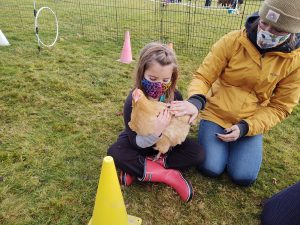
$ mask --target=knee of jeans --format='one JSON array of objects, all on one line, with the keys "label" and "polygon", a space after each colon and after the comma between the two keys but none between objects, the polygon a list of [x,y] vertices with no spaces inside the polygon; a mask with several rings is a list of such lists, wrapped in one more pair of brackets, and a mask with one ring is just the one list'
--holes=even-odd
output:
[{"label": "knee of jeans", "polygon": [[210,177],[217,177],[221,175],[225,169],[220,166],[207,166],[203,164],[201,164],[198,166],[198,170],[203,174]]},{"label": "knee of jeans", "polygon": [[238,185],[247,187],[251,185],[255,182],[256,179],[253,180],[249,179],[232,179],[234,183],[238,184]]},{"label": "knee of jeans", "polygon": [[243,175],[235,173],[230,173],[229,175],[233,182],[241,186],[245,186],[245,187],[249,186],[254,183],[257,177],[258,176],[252,175]]}]

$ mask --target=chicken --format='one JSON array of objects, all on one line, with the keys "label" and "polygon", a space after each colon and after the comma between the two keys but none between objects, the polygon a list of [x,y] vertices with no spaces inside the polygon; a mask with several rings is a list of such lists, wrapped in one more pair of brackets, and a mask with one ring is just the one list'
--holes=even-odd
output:
[{"label": "chicken", "polygon": [[[143,92],[139,89],[135,89],[132,94],[132,108],[131,119],[129,123],[128,122],[129,127],[139,135],[146,136],[154,133],[155,127],[154,127],[157,116],[163,109],[167,108],[167,104],[157,101],[152,101],[146,98]],[[162,135],[156,144],[154,148],[160,152],[156,158],[158,158],[161,153],[166,153],[170,148],[182,143],[186,138],[189,132],[190,126],[188,122],[191,116],[185,115],[186,116],[178,117],[172,116],[170,123],[165,129],[162,134]]]}]

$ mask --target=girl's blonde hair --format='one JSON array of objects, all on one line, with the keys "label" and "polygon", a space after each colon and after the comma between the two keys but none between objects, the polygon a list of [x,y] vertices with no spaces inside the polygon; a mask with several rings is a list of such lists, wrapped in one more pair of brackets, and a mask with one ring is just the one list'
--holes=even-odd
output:
[{"label": "girl's blonde hair", "polygon": [[144,74],[147,69],[155,62],[159,63],[162,66],[170,65],[171,64],[173,65],[173,69],[171,79],[171,85],[166,92],[166,102],[170,102],[170,101],[174,100],[174,92],[175,90],[178,77],[178,69],[176,57],[175,52],[170,48],[166,45],[162,44],[158,42],[153,42],[148,44],[141,50],[139,60],[137,65],[135,74],[136,80],[135,87],[141,89],[145,94],[145,92],[142,86],[142,81],[144,78]]}]

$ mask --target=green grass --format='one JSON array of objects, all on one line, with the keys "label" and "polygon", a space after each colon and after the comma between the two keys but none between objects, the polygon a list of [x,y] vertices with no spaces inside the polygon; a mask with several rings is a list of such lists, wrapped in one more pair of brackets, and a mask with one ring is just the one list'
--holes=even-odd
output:
[{"label": "green grass", "polygon": [[[80,36],[62,35],[59,41],[53,49],[44,49],[38,54],[33,34],[9,27],[5,33],[12,46],[0,47],[0,175],[3,179],[0,183],[0,225],[21,224],[86,224],[92,215],[102,160],[108,147],[113,143],[123,128],[123,118],[118,114],[122,109],[126,96],[133,84],[132,76],[136,61],[129,65],[121,64],[115,61],[119,58],[121,45],[117,46],[109,37],[91,41],[86,40]],[[195,190],[195,196],[190,203],[184,204],[172,189],[161,184],[137,183],[128,188],[121,188],[128,213],[142,218],[143,225],[170,224],[246,224],[258,224],[261,211],[261,201],[295,182],[299,181],[300,109],[298,105],[289,118],[266,134],[264,138],[264,155],[262,167],[257,181],[249,188],[242,188],[233,184],[229,179],[226,173],[219,178],[212,179],[201,176],[194,168],[185,174],[192,183]],[[181,74],[178,86],[186,98],[186,89],[191,77],[191,73],[196,70],[202,59],[201,57],[189,56],[178,54]],[[134,59],[138,56],[140,40],[132,39]],[[196,137],[197,128],[193,127],[191,137]]]}]

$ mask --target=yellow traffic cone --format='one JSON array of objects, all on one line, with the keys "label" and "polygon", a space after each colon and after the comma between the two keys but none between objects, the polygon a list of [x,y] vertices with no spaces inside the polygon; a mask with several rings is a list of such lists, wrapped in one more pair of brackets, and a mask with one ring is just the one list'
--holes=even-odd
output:
[{"label": "yellow traffic cone", "polygon": [[142,221],[141,219],[133,216],[127,215],[126,209],[122,195],[121,190],[116,171],[114,162],[112,156],[106,156],[103,161],[96,197],[93,215],[90,221],[89,220],[89,225],[129,225],[131,224],[136,225],[140,225]]}]

